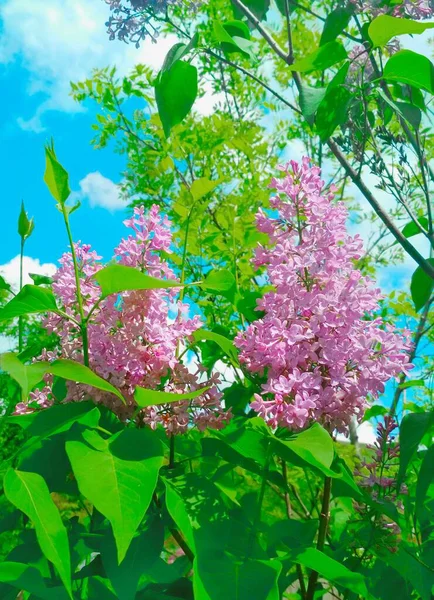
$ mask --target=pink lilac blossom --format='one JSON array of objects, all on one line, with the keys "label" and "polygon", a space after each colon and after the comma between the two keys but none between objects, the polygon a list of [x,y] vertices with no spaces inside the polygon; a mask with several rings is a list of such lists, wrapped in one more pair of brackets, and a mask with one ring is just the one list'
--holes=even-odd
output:
[{"label": "pink lilac blossom", "polygon": [[350,5],[354,6],[357,12],[367,13],[373,16],[377,16],[380,14],[390,14],[397,17],[405,17],[417,20],[420,20],[432,17],[434,13],[434,4],[432,0],[403,0],[400,3],[387,6],[384,0],[350,0]]},{"label": "pink lilac blossom", "polygon": [[245,331],[239,333],[235,341],[240,351],[240,360],[251,373],[266,375],[261,394],[256,394],[251,407],[273,427],[303,428],[313,421],[318,421],[328,428],[345,432],[352,415],[362,416],[368,396],[375,398],[383,391],[385,382],[400,373],[407,364],[409,343],[405,335],[399,335],[380,318],[375,316],[381,294],[354,266],[354,261],[363,255],[361,236],[350,237],[346,231],[347,210],[341,202],[332,203],[334,190],[325,193],[318,166],[310,166],[309,158],[304,158],[301,164],[292,161],[278,168],[285,174],[282,179],[273,179],[270,186],[280,193],[270,200],[273,213],[267,215],[262,209],[257,216],[257,229],[269,235],[270,247],[259,246],[256,251],[255,267],[265,266],[269,280],[276,290],[267,293],[258,303],[258,309],[265,311],[265,316],[251,323]]},{"label": "pink lilac blossom", "polygon": [[200,0],[104,0],[109,7],[112,14],[106,24],[110,40],[118,39],[127,43],[132,41],[137,49],[147,36],[156,43],[159,31],[154,18],[160,14],[163,18],[165,13],[170,7],[184,4],[194,13],[201,4]]},{"label": "pink lilac blossom", "polygon": [[[131,291],[107,297],[92,314],[88,325],[90,368],[120,390],[127,402],[126,407],[112,394],[79,384],[68,383],[68,393],[65,401],[79,401],[89,398],[108,407],[124,418],[129,418],[137,408],[132,394],[136,386],[179,393],[190,392],[206,386],[211,388],[195,399],[146,408],[140,411],[136,419],[154,428],[161,423],[170,434],[184,432],[192,423],[202,430],[207,427],[221,428],[231,416],[222,410],[218,373],[204,383],[200,367],[191,373],[178,358],[179,349],[187,345],[192,335],[201,325],[200,317],[189,318],[189,306],[176,300],[177,288],[164,289]],[[176,279],[176,275],[160,256],[161,250],[169,253],[172,238],[169,219],[161,214],[158,207],[154,205],[146,215],[142,207],[135,208],[132,218],[123,222],[133,232],[120,242],[114,253],[118,263],[136,268],[154,277]],[[79,265],[84,314],[88,315],[99,298],[99,288],[93,276],[102,266],[99,256],[87,245],[76,243],[75,248]],[[46,329],[60,336],[60,354],[44,353],[41,359],[69,358],[82,362],[82,340],[76,325],[58,315],[50,314],[43,323]],[[79,321],[73,265],[71,253],[65,253],[60,261],[61,266],[54,276],[53,290],[67,314]],[[35,393],[33,400],[44,406],[53,402],[50,386]],[[170,320],[169,311],[174,305],[177,310],[177,317]],[[168,379],[162,388],[162,378]],[[19,405],[18,410],[23,413],[23,407]]]}]

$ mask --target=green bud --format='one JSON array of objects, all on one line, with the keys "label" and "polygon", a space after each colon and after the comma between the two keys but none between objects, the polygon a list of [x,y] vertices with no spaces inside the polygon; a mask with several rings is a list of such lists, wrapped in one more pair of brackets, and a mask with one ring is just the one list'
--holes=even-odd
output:
[{"label": "green bud", "polygon": [[24,207],[24,203],[22,201],[21,206],[21,210],[19,215],[18,224],[18,233],[23,241],[30,237],[34,229],[34,222],[33,218],[29,219],[26,212]]}]

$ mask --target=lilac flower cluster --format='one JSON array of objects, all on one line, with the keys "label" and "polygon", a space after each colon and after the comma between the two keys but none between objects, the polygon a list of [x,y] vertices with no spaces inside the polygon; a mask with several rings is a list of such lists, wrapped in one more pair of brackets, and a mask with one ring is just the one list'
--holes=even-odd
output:
[{"label": "lilac flower cluster", "polygon": [[[203,381],[205,369],[199,364],[192,373],[178,357],[179,349],[188,345],[193,332],[201,326],[200,317],[188,317],[188,305],[176,301],[177,288],[131,291],[106,298],[91,315],[88,328],[90,366],[97,374],[111,383],[121,391],[127,402],[126,407],[112,394],[79,384],[69,383],[66,401],[78,401],[90,398],[109,407],[122,417],[130,417],[137,409],[133,396],[135,386],[161,390],[161,382],[165,381],[163,391],[182,393],[194,391],[206,384],[210,388],[194,400],[177,402],[141,410],[137,418],[152,427],[162,424],[169,433],[182,433],[193,423],[200,429],[208,427],[221,428],[230,416],[223,411],[217,386],[220,382],[218,374],[213,374],[208,381]],[[135,208],[133,217],[123,222],[133,233],[121,241],[115,251],[115,257],[120,264],[136,268],[154,277],[176,279],[175,274],[160,256],[161,250],[169,254],[172,237],[169,220],[161,215],[155,204],[147,215],[141,207]],[[85,315],[89,314],[101,295],[93,275],[103,267],[97,254],[88,245],[77,243],[75,247],[80,271],[80,283]],[[43,353],[42,359],[68,358],[83,362],[82,339],[74,323],[58,315],[50,314],[44,324],[48,331],[56,333],[60,338],[60,353]],[[61,266],[54,276],[53,289],[64,311],[73,318],[79,320],[72,254],[67,252],[60,260]],[[48,386],[32,394],[32,400],[44,408],[53,402],[52,389]],[[18,405],[18,411],[23,412],[28,409],[26,405]],[[170,319],[170,308],[178,315]]]},{"label": "lilac flower cluster", "polygon": [[103,0],[108,4],[112,14],[106,24],[110,40],[118,39],[125,42],[133,42],[137,48],[143,40],[148,36],[154,43],[159,33],[155,23],[155,19],[158,15],[162,15],[172,6],[180,5],[184,4],[193,10],[201,3],[193,0]]},{"label": "lilac flower cluster", "polygon": [[354,6],[358,12],[368,13],[373,16],[377,16],[380,14],[390,14],[399,17],[405,17],[417,20],[420,20],[433,17],[434,11],[434,2],[431,0],[403,0],[398,3],[391,3],[388,7],[383,0],[350,0],[350,4]]},{"label": "lilac flower cluster", "polygon": [[379,290],[354,267],[354,260],[362,257],[362,241],[360,236],[350,237],[346,231],[347,210],[341,202],[332,203],[333,191],[325,193],[319,167],[311,166],[308,158],[304,158],[301,165],[293,161],[279,168],[285,177],[272,180],[271,186],[280,193],[271,199],[272,214],[268,215],[261,211],[257,215],[258,229],[269,236],[270,246],[257,248],[255,266],[266,266],[268,278],[275,290],[266,294],[258,303],[258,308],[266,313],[264,317],[250,324],[246,331],[239,333],[235,341],[240,350],[240,359],[249,371],[267,376],[261,395],[256,395],[251,407],[273,427],[303,428],[312,421],[319,421],[329,428],[345,431],[352,415],[363,415],[367,397],[376,398],[384,389],[384,382],[400,373],[408,361],[408,340],[375,315],[381,295]]}]

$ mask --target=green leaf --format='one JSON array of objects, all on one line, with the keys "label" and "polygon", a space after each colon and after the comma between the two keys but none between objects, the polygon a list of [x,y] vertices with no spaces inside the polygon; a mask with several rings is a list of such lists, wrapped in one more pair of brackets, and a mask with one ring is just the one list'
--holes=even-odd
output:
[{"label": "green leaf", "polygon": [[[406,224],[402,230],[402,234],[407,238],[412,237],[421,233],[420,229],[418,227],[414,221],[410,221],[410,222]],[[417,219],[421,226],[426,230],[428,229],[428,219],[425,217],[421,217]],[[394,245],[399,243],[396,239]]]},{"label": "green leaf", "polygon": [[365,422],[373,418],[374,418],[388,414],[389,410],[389,409],[381,405],[377,404],[372,406],[367,410],[366,411],[362,420],[362,422]]},{"label": "green leaf", "polygon": [[7,499],[26,515],[33,522],[40,547],[45,556],[56,568],[63,583],[72,599],[71,582],[71,571],[69,545],[67,533],[60,516],[59,512],[52,499],[44,479],[39,474],[8,469],[4,478],[4,489]]},{"label": "green leaf", "polygon": [[308,548],[296,557],[296,562],[310,569],[317,571],[321,576],[335,584],[343,587],[364,598],[368,598],[368,593],[366,585],[365,578],[360,574],[352,571],[340,563],[315,548]]},{"label": "green leaf", "polygon": [[409,50],[401,50],[389,58],[384,68],[383,74],[383,78],[388,81],[405,83],[432,93],[434,93],[434,66],[428,58],[422,55]]},{"label": "green leaf", "polygon": [[80,491],[111,524],[116,542],[118,563],[124,559],[134,535],[142,520],[151,501],[158,477],[159,470],[163,463],[163,449],[156,433],[149,429],[126,429],[108,439],[108,448],[103,451],[95,449],[84,441],[67,441],[66,448]]},{"label": "green leaf", "polygon": [[216,292],[223,292],[231,290],[235,285],[235,279],[231,271],[224,269],[219,270],[213,270],[209,272],[205,278],[205,280],[200,283],[200,287],[203,289]]},{"label": "green leaf", "polygon": [[420,514],[424,504],[429,487],[434,480],[434,445],[432,445],[426,452],[423,459],[417,479],[416,492],[416,512]]},{"label": "green leaf", "polygon": [[304,117],[311,127],[313,126],[317,110],[325,96],[328,88],[313,88],[302,83],[299,98],[300,108]]},{"label": "green leaf", "polygon": [[68,595],[64,588],[58,587],[47,587],[43,578],[37,569],[26,564],[15,562],[5,561],[0,564],[0,582],[9,584],[19,590],[23,590],[32,594],[32,597],[39,598],[43,600],[66,600]]},{"label": "green leaf", "polygon": [[35,285],[25,285],[20,292],[9,301],[4,307],[0,309],[0,322],[12,319],[23,315],[58,311],[56,300],[52,292],[48,289],[39,287]]},{"label": "green leaf", "polygon": [[30,277],[33,281],[36,286],[42,285],[50,285],[53,283],[53,279],[50,277],[45,275],[28,273]]},{"label": "green leaf", "polygon": [[410,380],[403,383],[398,386],[401,389],[407,389],[413,387],[425,387],[425,381],[421,379],[416,379],[418,380]]},{"label": "green leaf", "polygon": [[125,400],[119,390],[107,381],[96,374],[90,369],[83,364],[67,359],[60,359],[50,363],[46,363],[46,372],[65,379],[79,383],[88,385],[101,390],[114,394],[125,404]]},{"label": "green leaf", "polygon": [[405,475],[407,468],[415,453],[422,439],[431,426],[434,422],[434,412],[425,412],[423,413],[412,413],[404,416],[400,425],[399,441],[400,443],[400,463],[398,477],[398,481],[402,481]]},{"label": "green leaf", "polygon": [[239,367],[238,353],[232,341],[224,336],[214,332],[203,329],[197,329],[192,335],[193,339],[197,342],[207,340],[215,342],[223,351],[230,359],[234,367]]},{"label": "green leaf", "polygon": [[286,440],[274,438],[276,453],[282,453],[283,447],[291,452],[284,452],[283,457],[292,463],[294,454],[304,462],[318,469],[328,475],[334,475],[330,468],[334,458],[334,449],[332,439],[325,429],[321,427],[318,423],[314,423],[311,427],[297,434],[294,434],[290,439]]},{"label": "green leaf", "polygon": [[46,363],[36,363],[29,365],[24,365],[18,358],[16,354],[12,353],[6,353],[1,355],[0,356],[0,368],[7,373],[20,385],[22,392],[22,399],[25,400],[30,392],[38,382],[42,381],[45,372],[45,367]]},{"label": "green leaf", "polygon": [[269,560],[237,559],[221,553],[216,555],[212,552],[200,552],[194,562],[193,573],[194,598],[198,600],[226,600],[233,598],[239,600],[276,600],[280,599],[278,580],[282,565],[278,560]]},{"label": "green leaf", "polygon": [[317,111],[315,120],[316,128],[322,142],[327,141],[331,136],[337,127],[344,124],[347,119],[349,105],[352,98],[350,91],[346,88],[342,86],[338,86],[326,91],[327,92],[320,104]]},{"label": "green leaf", "polygon": [[[263,20],[266,14],[270,7],[270,0],[246,0],[244,3],[259,20]],[[244,18],[244,13],[233,3],[233,8],[235,15],[240,18]]]},{"label": "green leaf", "polygon": [[202,197],[211,192],[223,182],[220,180],[216,180],[212,181],[205,177],[195,179],[190,188],[190,192],[195,202],[201,199]]},{"label": "green leaf", "polygon": [[46,165],[44,180],[50,192],[57,202],[63,207],[70,194],[71,191],[69,187],[69,176],[67,172],[58,161],[54,149],[54,145],[45,147]]},{"label": "green leaf", "polygon": [[347,7],[340,7],[336,8],[329,13],[326,18],[320,42],[320,47],[327,43],[335,40],[344,30],[348,25],[353,13],[351,6]]},{"label": "green leaf", "polygon": [[254,44],[250,40],[250,32],[246,24],[241,21],[232,21],[225,23],[214,21],[213,26],[213,31],[216,41],[221,44],[223,51],[228,53],[233,52],[239,52],[252,59],[255,59],[255,55],[253,51]]},{"label": "green leaf", "polygon": [[133,538],[124,560],[118,566],[116,547],[113,536],[106,535],[102,544],[101,554],[105,572],[111,583],[116,593],[117,600],[135,600],[139,581],[143,574],[147,574],[159,557],[163,548],[164,538],[164,528],[160,520],[155,520],[148,525],[145,531],[141,532]]},{"label": "green leaf", "polygon": [[198,79],[197,70],[193,65],[181,60],[177,60],[169,69],[160,73],[155,84],[155,95],[159,114],[163,127],[166,138],[169,137],[172,128],[183,121],[192,108],[197,95],[197,91]]},{"label": "green leaf", "polygon": [[134,394],[134,398],[137,404],[142,408],[150,406],[159,405],[186,400],[191,400],[201,395],[209,389],[209,386],[198,389],[192,392],[184,393],[173,393],[146,389],[139,386],[135,388]]},{"label": "green leaf", "polygon": [[193,49],[197,47],[199,39],[198,33],[196,32],[187,45],[182,43],[177,43],[172,46],[168,52],[166,56],[163,64],[162,71],[166,71],[170,69],[175,62],[181,59],[189,53]]},{"label": "green leaf", "polygon": [[18,220],[18,233],[24,242],[28,238],[29,238],[34,229],[34,223],[33,218],[29,220],[24,207],[24,203],[22,201],[21,205],[21,209]]},{"label": "green leaf", "polygon": [[409,123],[414,129],[418,129],[420,125],[422,115],[421,110],[417,107],[409,103],[405,102],[394,101],[389,98],[381,88],[378,88],[378,93],[382,98],[398,115]]},{"label": "green leaf", "polygon": [[[412,298],[416,311],[419,311],[429,301],[434,285],[434,280],[424,272],[419,265],[414,272],[411,279],[410,289]],[[434,266],[434,258],[428,258],[427,261],[430,265]]]},{"label": "green leaf", "polygon": [[331,41],[321,46],[311,54],[301,59],[294,62],[289,68],[290,70],[300,72],[308,72],[316,70],[323,71],[326,69],[347,58],[347,53],[342,44],[336,41]]},{"label": "green leaf", "polygon": [[3,290],[10,292],[12,291],[10,284],[7,283],[3,276],[0,275],[0,291]]},{"label": "green leaf", "polygon": [[429,23],[416,21],[405,18],[399,18],[386,15],[380,15],[373,19],[368,28],[368,34],[372,42],[374,48],[384,46],[393,38],[399,35],[410,34],[421,34],[426,30],[434,27],[434,23]]},{"label": "green leaf", "polygon": [[193,554],[196,554],[195,540],[193,528],[190,519],[189,515],[186,509],[187,504],[177,491],[176,488],[169,479],[163,478],[166,490],[165,499],[167,509],[174,522],[182,533],[187,542],[188,546],[192,550]]},{"label": "green leaf", "polygon": [[80,402],[78,403],[70,403],[55,405],[49,408],[39,412],[35,412],[27,415],[16,415],[8,418],[8,422],[19,425],[31,436],[39,438],[44,438],[69,430],[75,422],[87,424],[92,427],[97,425],[99,420],[99,410],[92,402]]},{"label": "green leaf", "polygon": [[149,276],[143,273],[136,268],[122,265],[110,265],[96,272],[93,276],[101,287],[101,298],[105,298],[110,295],[132,290],[179,288],[183,287],[181,283],[173,280],[161,279]]}]

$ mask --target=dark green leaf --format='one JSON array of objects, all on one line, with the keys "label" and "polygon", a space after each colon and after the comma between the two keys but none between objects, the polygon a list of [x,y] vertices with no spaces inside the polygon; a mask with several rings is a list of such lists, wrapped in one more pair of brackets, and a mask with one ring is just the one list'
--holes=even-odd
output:
[{"label": "dark green leaf", "polygon": [[6,473],[4,480],[4,489],[7,499],[30,518],[34,525],[38,541],[43,552],[47,559],[53,563],[56,568],[65,587],[72,599],[71,582],[71,571],[69,545],[67,533],[59,514],[58,510],[51,497],[47,486],[43,478],[39,474],[9,469]]},{"label": "dark green leaf", "polygon": [[101,297],[105,298],[112,294],[120,293],[124,291],[134,290],[155,289],[163,289],[176,287],[181,288],[182,284],[174,280],[160,279],[144,274],[136,268],[122,265],[110,265],[95,273],[94,277],[101,288]]},{"label": "dark green leaf", "polygon": [[337,127],[344,124],[347,119],[349,105],[352,97],[350,91],[346,88],[342,86],[338,86],[328,90],[325,97],[321,102],[318,108],[315,121],[318,134],[319,134],[321,141],[325,142],[333,133]]},{"label": "dark green leaf", "polygon": [[334,453],[333,442],[331,437],[324,428],[315,422],[311,427],[299,433],[293,435],[290,439],[286,440],[276,439],[279,444],[284,446],[294,453],[304,461],[309,464],[318,468],[329,470],[334,458]]},{"label": "dark green leaf", "polygon": [[221,46],[224,52],[239,52],[253,59],[255,58],[253,50],[254,43],[250,41],[250,33],[246,24],[241,21],[231,21],[227,23],[220,23],[216,21],[213,24],[213,31],[215,39]]},{"label": "dark green leaf", "polygon": [[[416,311],[419,311],[430,299],[434,284],[434,280],[424,272],[420,266],[418,266],[412,276],[410,288],[412,298]],[[428,257],[427,262],[434,267],[434,259]]]},{"label": "dark green leaf", "polygon": [[49,289],[39,287],[35,285],[25,285],[20,292],[9,301],[4,307],[0,309],[0,321],[10,320],[16,317],[30,314],[50,312],[56,312],[58,309],[54,295]]},{"label": "dark green leaf", "polygon": [[149,572],[149,570],[158,559],[163,548],[164,538],[164,528],[161,521],[155,520],[150,523],[145,531],[142,531],[134,537],[124,559],[120,565],[118,565],[116,546],[112,535],[106,535],[102,545],[102,560],[107,577],[109,578],[115,592],[118,600],[135,600],[139,581],[141,577]]},{"label": "dark green leaf", "polygon": [[405,415],[400,425],[400,432],[399,436],[400,446],[400,462],[398,480],[402,481],[405,475],[408,466],[425,434],[434,422],[434,413],[424,412],[426,413],[413,413]]},{"label": "dark green leaf", "polygon": [[[69,597],[65,589],[61,587],[47,587],[45,582],[40,573],[37,569],[23,563],[5,561],[0,564],[0,582],[6,583],[20,590],[24,590],[32,594],[32,597],[39,598],[43,600],[65,600]],[[17,597],[15,592],[14,600]]]},{"label": "dark green leaf", "polygon": [[320,46],[335,40],[344,30],[348,25],[353,13],[351,5],[346,7],[338,7],[333,10],[327,15],[320,41]]},{"label": "dark green leaf", "polygon": [[421,110],[415,106],[411,104],[404,102],[394,101],[388,97],[382,89],[378,89],[378,93],[382,98],[397,114],[411,125],[414,129],[418,129],[420,125],[421,119]]},{"label": "dark green leaf", "polygon": [[105,450],[97,450],[85,441],[67,441],[66,449],[81,493],[95,506],[97,510],[109,520],[112,526],[117,548],[118,564],[124,559],[134,535],[138,528],[151,501],[157,481],[159,470],[163,462],[163,452],[161,443],[156,433],[149,429],[126,429],[111,437]]},{"label": "dark green leaf", "polygon": [[416,490],[416,510],[418,514],[422,510],[429,487],[434,480],[434,445],[432,445],[426,452],[423,458],[422,464],[418,476]]},{"label": "dark green leaf", "polygon": [[384,79],[388,81],[405,83],[432,93],[434,93],[434,66],[428,58],[422,55],[409,50],[401,50],[389,58],[384,68],[383,75]]},{"label": "dark green leaf", "polygon": [[347,53],[342,44],[336,41],[332,41],[321,46],[311,54],[294,62],[294,64],[289,67],[291,71],[304,72],[309,72],[315,70],[323,71],[326,69],[347,58]]},{"label": "dark green leaf", "polygon": [[385,46],[395,36],[407,34],[422,34],[426,29],[430,29],[434,27],[434,23],[429,23],[416,21],[405,18],[400,18],[382,14],[373,19],[369,25],[368,34],[372,42],[374,47],[378,47]]},{"label": "dark green leaf", "polygon": [[170,69],[160,73],[155,84],[155,93],[158,110],[163,126],[166,137],[169,137],[171,129],[182,121],[190,111],[193,105],[197,95],[197,70],[193,65],[181,60],[177,60]]},{"label": "dark green leaf", "polygon": [[[421,231],[414,221],[411,221],[405,225],[402,231],[403,235],[407,238],[409,238],[422,232]],[[428,219],[425,217],[421,217],[417,219],[421,226],[426,230],[428,229]],[[394,245],[398,243],[395,239]]]}]

